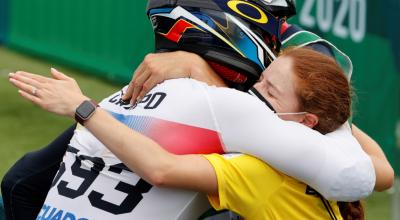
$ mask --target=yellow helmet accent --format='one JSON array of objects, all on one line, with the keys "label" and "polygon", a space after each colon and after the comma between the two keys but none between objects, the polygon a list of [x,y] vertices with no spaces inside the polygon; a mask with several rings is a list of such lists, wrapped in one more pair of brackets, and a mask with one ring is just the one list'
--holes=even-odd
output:
[{"label": "yellow helmet accent", "polygon": [[[257,6],[245,1],[236,0],[232,0],[232,1],[227,2],[228,7],[230,8],[238,14],[248,19],[261,24],[265,24],[268,23],[268,18],[266,14],[259,8]],[[238,5],[242,5],[243,4],[247,5],[255,9],[259,12],[260,16],[260,18],[255,18],[243,13],[243,12],[238,9]]]}]

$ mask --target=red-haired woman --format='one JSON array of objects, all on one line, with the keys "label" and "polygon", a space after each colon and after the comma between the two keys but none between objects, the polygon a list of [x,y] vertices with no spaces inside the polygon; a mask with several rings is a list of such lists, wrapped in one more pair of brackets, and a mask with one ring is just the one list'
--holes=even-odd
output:
[{"label": "red-haired woman", "polygon": [[[254,157],[239,154],[221,155],[215,154],[202,156],[198,155],[183,155],[177,156],[167,152],[152,140],[118,123],[114,123],[114,119],[106,112],[100,109],[95,111],[91,119],[85,122],[85,127],[103,143],[131,169],[152,184],[158,186],[183,188],[208,193],[211,204],[217,209],[229,209],[248,219],[341,219],[339,208],[336,202],[328,202],[305,184],[281,173]],[[255,85],[256,90],[274,110],[281,119],[302,124],[324,134],[333,131],[346,122],[350,115],[351,96],[348,82],[339,66],[330,58],[308,49],[297,49],[287,51],[269,66],[260,82]],[[74,98],[82,96],[78,86],[59,72],[58,77],[66,79],[65,83],[58,87],[61,91],[54,93],[41,94],[40,99],[47,100],[46,105],[40,105],[46,110],[62,115],[74,116],[76,105]],[[360,206],[351,206],[344,204],[341,209],[344,219],[363,219],[363,213]],[[24,90],[31,81],[22,79],[13,74],[11,81],[18,87]],[[257,99],[247,99],[239,104],[244,105],[250,104],[259,105]],[[38,98],[21,91],[24,97],[39,104]],[[229,89],[220,88],[229,94]],[[284,125],[274,129],[285,129]],[[307,160],[307,153],[303,159]]]}]

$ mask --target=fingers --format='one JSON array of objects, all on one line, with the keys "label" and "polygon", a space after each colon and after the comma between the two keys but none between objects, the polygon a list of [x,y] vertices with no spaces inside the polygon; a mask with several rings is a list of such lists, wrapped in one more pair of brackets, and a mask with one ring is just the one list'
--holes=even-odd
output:
[{"label": "fingers", "polygon": [[51,68],[51,73],[54,79],[61,80],[70,80],[71,78],[61,72],[60,72],[54,68]]},{"label": "fingers", "polygon": [[24,91],[20,90],[18,91],[21,96],[27,100],[32,102],[34,104],[39,106],[41,105],[41,101],[40,98],[39,98]]},{"label": "fingers", "polygon": [[[140,99],[147,93],[155,86],[159,83],[167,79],[179,78],[180,77],[185,77],[187,73],[190,73],[190,65],[189,65],[191,58],[185,53],[173,52],[168,53],[150,54],[146,55],[144,59],[140,65],[136,70],[128,88],[122,98],[122,99],[126,101],[130,99],[130,102],[133,103]],[[188,62],[179,62],[183,59],[188,59]]]},{"label": "fingers", "polygon": [[[52,79],[47,77],[23,71],[18,71],[14,74],[20,76],[22,76],[35,80],[41,83],[44,83],[51,82]],[[54,79],[63,80],[68,80],[73,79],[54,68],[51,68],[51,73]],[[11,74],[10,75],[11,77]]]},{"label": "fingers", "polygon": [[[19,75],[29,78],[33,79],[39,82],[44,83],[51,81],[51,79],[50,78],[39,75],[34,74],[22,71],[18,71],[14,74]],[[11,78],[11,73],[10,76]]]},{"label": "fingers", "polygon": [[140,76],[144,69],[144,63],[142,62],[138,67],[133,74],[133,76],[131,81],[129,85],[127,90],[123,96],[122,99],[126,101],[130,99],[132,96],[134,89],[134,83],[137,77]]},{"label": "fingers", "polygon": [[30,93],[32,93],[34,89],[36,89],[41,88],[43,84],[33,79],[17,74],[10,74],[10,79],[9,79],[12,84],[18,88]]},{"label": "fingers", "polygon": [[128,88],[125,92],[122,97],[123,100],[126,101],[130,99],[131,98],[131,94],[132,94],[134,89],[132,80],[129,84]]},{"label": "fingers", "polygon": [[140,100],[153,88],[159,83],[161,82],[159,78],[151,76],[151,77],[148,78],[144,84],[143,82],[142,90],[141,88],[140,92],[137,97],[136,100]]},{"label": "fingers", "polygon": [[150,75],[151,74],[147,71],[144,71],[141,75],[137,77],[133,83],[133,88],[134,88],[131,99],[131,103],[137,102],[138,100],[139,95],[142,91],[143,89],[148,89],[147,87],[145,88],[144,87],[145,82],[149,79]]},{"label": "fingers", "polygon": [[21,91],[34,95],[37,95],[37,88],[34,87],[21,82],[14,79],[10,79],[10,82]]}]

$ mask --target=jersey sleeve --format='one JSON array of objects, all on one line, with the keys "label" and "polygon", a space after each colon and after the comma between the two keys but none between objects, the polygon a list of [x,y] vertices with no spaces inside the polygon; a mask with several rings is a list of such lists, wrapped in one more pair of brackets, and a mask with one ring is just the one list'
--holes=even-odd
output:
[{"label": "jersey sleeve", "polygon": [[218,184],[218,195],[208,195],[209,203],[217,210],[229,209],[243,216],[251,216],[261,207],[265,207],[266,199],[275,192],[277,191],[284,181],[284,176],[273,169],[258,159],[244,154],[227,154],[225,155],[213,154],[203,156],[212,164],[216,173]]},{"label": "jersey sleeve", "polygon": [[286,174],[304,182],[314,188],[329,200],[346,201],[358,200],[372,194],[375,182],[375,175],[372,162],[352,135],[350,130],[344,126],[331,134],[324,135],[299,123],[284,121],[279,118],[260,101],[254,97],[231,89],[222,88],[205,87],[205,89],[216,126],[220,134],[226,152],[241,152],[255,156]]}]

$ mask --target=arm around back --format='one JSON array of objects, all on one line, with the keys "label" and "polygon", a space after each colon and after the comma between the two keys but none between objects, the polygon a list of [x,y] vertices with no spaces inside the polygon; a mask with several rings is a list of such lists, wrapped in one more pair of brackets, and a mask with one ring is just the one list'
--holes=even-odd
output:
[{"label": "arm around back", "polygon": [[364,132],[357,127],[353,124],[352,129],[353,134],[357,140],[361,145],[363,149],[371,158],[373,162],[376,174],[376,178],[375,191],[383,191],[388,189],[392,187],[394,183],[394,171],[392,167],[386,157],[384,153],[377,142],[375,141]]},{"label": "arm around back", "polygon": [[226,152],[242,152],[255,156],[288,175],[304,182],[314,188],[328,199],[342,201],[354,201],[367,196],[372,192],[375,182],[374,168],[370,159],[352,135],[350,129],[344,127],[328,135],[324,135],[301,124],[282,120],[271,111],[260,100],[247,94],[230,89],[206,87],[206,90],[219,132],[221,135]]}]

